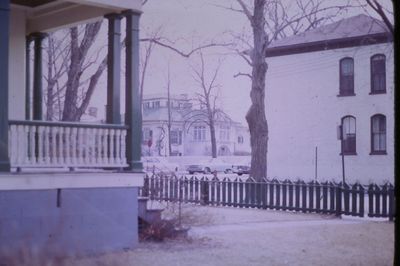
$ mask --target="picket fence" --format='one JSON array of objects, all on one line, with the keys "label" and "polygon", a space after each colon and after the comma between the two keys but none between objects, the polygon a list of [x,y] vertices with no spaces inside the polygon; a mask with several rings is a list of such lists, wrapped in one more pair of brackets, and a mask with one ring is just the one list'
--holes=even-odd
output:
[{"label": "picket fence", "polygon": [[392,221],[395,216],[395,205],[394,186],[389,183],[382,185],[372,184],[365,186],[358,183],[353,184],[311,181],[307,183],[301,180],[294,181],[286,180],[280,181],[276,179],[265,179],[260,183],[251,178],[244,180],[237,178],[223,178],[204,176],[200,178],[196,176],[180,176],[160,174],[145,175],[144,185],[139,192],[140,196],[147,197],[153,200],[193,203],[207,205],[270,209],[308,213],[334,214],[338,216],[342,214],[363,217],[367,213],[368,217],[385,217]]}]

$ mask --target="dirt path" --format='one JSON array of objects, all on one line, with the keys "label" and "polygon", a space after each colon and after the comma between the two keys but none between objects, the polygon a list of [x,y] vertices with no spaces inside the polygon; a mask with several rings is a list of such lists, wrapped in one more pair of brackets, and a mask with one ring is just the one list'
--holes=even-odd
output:
[{"label": "dirt path", "polygon": [[141,243],[139,247],[132,251],[104,255],[97,258],[88,258],[77,261],[74,265],[138,265],[142,266],[197,265],[217,266],[222,265],[238,266],[257,265],[392,265],[394,248],[394,224],[390,222],[348,218],[340,219],[333,216],[325,216],[251,209],[240,209],[217,207],[197,207],[190,206],[185,208],[184,213],[189,213],[191,217],[197,218],[197,223],[191,228],[189,240],[177,240],[160,243]]}]

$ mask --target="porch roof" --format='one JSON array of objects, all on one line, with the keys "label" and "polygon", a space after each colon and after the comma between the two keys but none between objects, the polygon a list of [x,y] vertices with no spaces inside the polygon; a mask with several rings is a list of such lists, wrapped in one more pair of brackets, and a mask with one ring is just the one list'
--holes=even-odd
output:
[{"label": "porch roof", "polygon": [[27,34],[34,32],[43,32],[52,31],[61,28],[94,21],[101,19],[105,15],[109,13],[119,13],[124,10],[132,10],[135,12],[141,13],[142,4],[140,0],[115,0],[111,1],[103,0],[11,0],[12,8],[23,9],[26,14],[26,24]]}]

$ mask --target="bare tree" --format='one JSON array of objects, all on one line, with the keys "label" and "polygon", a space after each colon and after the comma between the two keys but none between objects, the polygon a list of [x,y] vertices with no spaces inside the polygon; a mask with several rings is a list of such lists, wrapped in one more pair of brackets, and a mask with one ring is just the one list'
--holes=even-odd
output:
[{"label": "bare tree", "polygon": [[393,13],[390,11],[385,9],[380,2],[381,1],[375,0],[365,0],[369,7],[371,8],[380,16],[390,32],[393,37],[394,35],[394,26],[389,18],[389,16],[393,16]]},{"label": "bare tree", "polygon": [[168,64],[167,83],[167,105],[168,119],[167,123],[168,139],[168,153],[170,157],[172,152],[171,141],[171,135],[172,117],[171,108],[171,104],[170,97],[171,99],[170,92],[170,85],[171,81],[170,74],[170,65]]},{"label": "bare tree", "polygon": [[240,0],[236,0],[238,6],[224,7],[231,10],[245,15],[250,23],[252,34],[250,42],[246,34],[239,35],[236,39],[245,45],[246,49],[235,48],[239,55],[247,62],[251,69],[251,73],[239,73],[234,76],[245,76],[251,78],[251,90],[250,95],[251,101],[251,105],[246,115],[246,119],[249,126],[251,149],[251,176],[258,180],[267,176],[268,127],[265,110],[265,99],[266,75],[268,67],[266,60],[268,46],[274,41],[301,32],[306,31],[321,25],[326,21],[331,21],[342,11],[352,6],[348,2],[343,5],[327,5],[325,0],[300,0],[283,2],[278,0],[256,0],[252,1],[252,6],[246,1]]},{"label": "bare tree", "polygon": [[65,42],[67,38],[61,38],[59,39],[55,38],[53,34],[49,34],[47,47],[45,48],[47,55],[47,75],[44,77],[47,82],[46,104],[47,108],[46,113],[46,120],[51,121],[54,119],[59,120],[60,118],[60,111],[61,109],[59,105],[61,103],[62,93],[66,86],[60,86],[59,79],[66,73],[67,69],[67,60],[65,60],[69,53],[69,49],[66,49]]},{"label": "bare tree", "polygon": [[216,135],[215,124],[218,119],[222,117],[226,117],[220,109],[218,109],[216,104],[218,96],[218,90],[221,86],[216,82],[221,64],[220,61],[217,66],[211,73],[210,77],[205,76],[207,68],[202,51],[198,52],[200,60],[200,65],[197,67],[192,67],[193,77],[200,89],[200,93],[196,93],[196,100],[201,108],[191,110],[187,113],[186,113],[184,117],[187,130],[188,130],[194,125],[201,123],[206,124],[210,132],[212,156],[213,158],[217,158],[217,152]]},{"label": "bare tree", "polygon": [[[102,74],[107,66],[107,55],[98,64],[101,48],[94,52],[89,52],[93,45],[103,22],[96,22],[87,24],[83,26],[75,26],[66,31],[62,31],[55,34],[50,34],[48,39],[47,54],[47,75],[45,78],[47,82],[46,105],[47,109],[46,120],[52,120],[56,118],[63,121],[79,121],[86,110],[89,104],[92,95]],[[92,69],[92,71],[87,70]]]}]

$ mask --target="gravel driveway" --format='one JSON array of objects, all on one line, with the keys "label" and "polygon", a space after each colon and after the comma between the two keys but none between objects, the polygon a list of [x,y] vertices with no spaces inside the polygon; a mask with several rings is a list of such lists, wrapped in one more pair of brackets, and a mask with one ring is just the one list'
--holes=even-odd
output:
[{"label": "gravel driveway", "polygon": [[160,243],[141,243],[137,249],[130,251],[108,254],[93,258],[84,258],[74,262],[74,265],[109,265],[170,266],[203,265],[211,266],[228,265],[232,266],[265,265],[392,265],[394,249],[394,224],[388,221],[347,217],[339,218],[314,214],[308,214],[252,209],[241,209],[222,207],[205,207],[186,205],[183,210],[184,216],[190,217],[192,226],[189,239],[171,240]]}]

